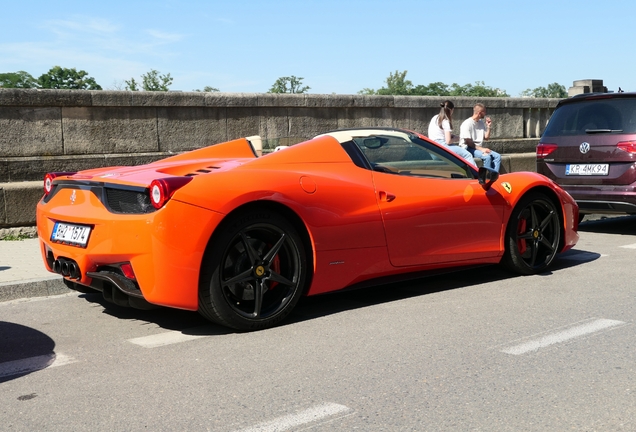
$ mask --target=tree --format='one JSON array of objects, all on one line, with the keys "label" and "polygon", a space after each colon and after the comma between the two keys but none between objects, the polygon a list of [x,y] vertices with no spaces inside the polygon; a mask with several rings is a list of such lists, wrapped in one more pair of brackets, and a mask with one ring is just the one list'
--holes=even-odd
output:
[{"label": "tree", "polygon": [[142,82],[140,85],[134,78],[125,81],[126,85],[126,90],[133,91],[138,91],[142,90],[147,91],[162,91],[167,92],[172,84],[173,80],[169,73],[162,76],[157,70],[153,69],[141,76]]},{"label": "tree", "polygon": [[102,90],[101,86],[97,84],[93,77],[88,77],[88,73],[83,70],[78,71],[74,68],[63,68],[59,66],[55,66],[38,78],[38,84],[40,88],[47,89],[51,89]]},{"label": "tree", "polygon": [[503,90],[485,85],[483,81],[475,81],[475,85],[469,84],[462,86],[453,83],[450,88],[450,96],[465,96],[488,97],[510,97],[510,95]]},{"label": "tree", "polygon": [[36,79],[28,73],[24,71],[20,71],[12,73],[4,73],[0,74],[0,88],[38,88],[38,83]]},{"label": "tree", "polygon": [[300,77],[296,77],[292,75],[291,77],[279,77],[267,93],[304,93],[311,88],[307,86],[302,87],[302,81],[304,78]]},{"label": "tree", "polygon": [[474,85],[468,84],[461,86],[455,83],[449,86],[441,82],[436,82],[426,85],[420,85],[414,86],[412,82],[406,79],[407,71],[400,72],[395,70],[395,73],[391,73],[386,80],[386,86],[376,90],[365,88],[357,93],[368,95],[407,95],[430,96],[462,96],[485,97],[510,97],[505,91],[498,88],[493,88],[485,85],[483,81],[477,81]]},{"label": "tree", "polygon": [[565,86],[559,84],[555,82],[545,87],[538,87],[534,89],[528,89],[524,90],[521,94],[522,97],[549,98],[567,98],[568,96]]},{"label": "tree", "polygon": [[413,84],[410,80],[406,80],[407,71],[400,72],[396,70],[395,73],[390,73],[389,77],[386,80],[386,86],[379,89],[375,94],[382,95],[407,95],[412,94]]},{"label": "tree", "polygon": [[196,89],[192,91],[199,92],[217,92],[221,91],[217,88],[209,86],[205,86],[203,89],[203,90]]},{"label": "tree", "polygon": [[418,85],[413,89],[412,94],[416,95],[425,96],[446,96],[450,95],[450,91],[448,85],[441,82],[434,82],[426,86],[422,85]]}]

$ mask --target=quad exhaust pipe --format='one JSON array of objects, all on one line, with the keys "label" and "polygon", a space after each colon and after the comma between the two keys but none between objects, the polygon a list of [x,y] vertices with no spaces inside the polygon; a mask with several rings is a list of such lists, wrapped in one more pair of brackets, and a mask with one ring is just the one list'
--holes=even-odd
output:
[{"label": "quad exhaust pipe", "polygon": [[74,261],[69,259],[61,258],[57,258],[53,263],[52,268],[53,272],[72,279],[80,280],[82,276],[81,271],[78,264]]}]

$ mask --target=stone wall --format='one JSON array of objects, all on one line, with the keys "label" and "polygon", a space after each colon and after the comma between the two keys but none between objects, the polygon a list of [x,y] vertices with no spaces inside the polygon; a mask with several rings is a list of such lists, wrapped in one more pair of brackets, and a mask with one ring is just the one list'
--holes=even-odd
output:
[{"label": "stone wall", "polygon": [[[45,172],[78,170],[113,165],[135,165],[149,162],[177,153],[241,137],[258,135],[262,137],[265,152],[279,145],[291,145],[328,131],[343,128],[381,126],[403,128],[426,133],[430,119],[439,112],[440,97],[344,95],[210,93],[0,89],[0,227],[34,224],[34,207]],[[471,115],[475,102],[483,102],[494,122],[490,147],[505,155],[522,155],[523,164],[516,168],[504,158],[504,171],[534,169],[534,152],[538,139],[559,99],[507,98],[452,98],[456,108],[454,114],[454,132],[458,135],[460,122]],[[29,205],[20,208],[16,203],[26,199]]]},{"label": "stone wall", "polygon": [[[444,98],[432,97],[342,95],[311,95],[155,92],[0,89],[0,182],[40,180],[46,172],[76,170],[102,166],[145,163],[171,154],[246,136],[261,135],[265,149],[300,142],[327,131],[342,128],[377,126],[405,128],[426,133],[430,119],[439,112],[439,104]],[[534,152],[534,147],[558,100],[521,98],[452,98],[456,106],[454,128],[458,134],[460,121],[472,115],[472,107],[477,100],[485,103],[493,120],[492,147],[502,153]]]}]

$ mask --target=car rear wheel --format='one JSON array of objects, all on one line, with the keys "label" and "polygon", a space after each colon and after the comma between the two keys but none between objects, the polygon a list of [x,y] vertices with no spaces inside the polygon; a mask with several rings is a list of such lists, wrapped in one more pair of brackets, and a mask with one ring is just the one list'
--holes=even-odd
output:
[{"label": "car rear wheel", "polygon": [[308,279],[307,256],[302,240],[294,226],[278,213],[266,209],[240,213],[232,218],[232,223],[226,223],[218,229],[219,235],[214,237],[205,254],[199,291],[199,312],[205,317],[220,324],[239,330],[256,330],[270,327],[278,323],[290,313],[303,293]]},{"label": "car rear wheel", "polygon": [[506,248],[503,263],[512,270],[526,275],[539,273],[547,268],[552,262],[557,253],[561,234],[561,227],[559,214],[553,202],[546,196],[540,193],[531,193],[521,199],[513,211],[507,227],[505,243]]}]

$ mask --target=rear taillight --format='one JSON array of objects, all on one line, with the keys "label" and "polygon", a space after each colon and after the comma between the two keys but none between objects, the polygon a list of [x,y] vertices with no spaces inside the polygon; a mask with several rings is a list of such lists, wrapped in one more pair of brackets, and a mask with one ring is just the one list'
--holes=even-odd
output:
[{"label": "rear taillight", "polygon": [[636,153],[636,141],[625,141],[623,142],[619,142],[617,145],[618,148],[629,153]]},{"label": "rear taillight", "polygon": [[156,209],[161,209],[178,189],[184,186],[192,180],[192,177],[170,177],[168,178],[156,179],[151,182],[149,190],[150,199],[152,204]]},{"label": "rear taillight", "polygon": [[75,172],[55,172],[51,173],[47,173],[45,176],[44,181],[44,191],[45,195],[47,195],[52,191],[53,187],[53,180],[58,177],[65,176],[71,176],[77,173]]},{"label": "rear taillight", "polygon": [[540,143],[542,144],[538,144],[536,150],[536,154],[538,159],[543,159],[545,158],[557,149],[557,145],[555,144],[546,144]]}]

